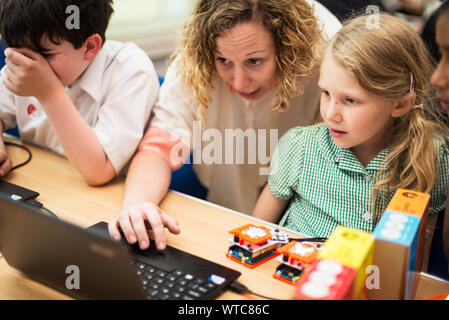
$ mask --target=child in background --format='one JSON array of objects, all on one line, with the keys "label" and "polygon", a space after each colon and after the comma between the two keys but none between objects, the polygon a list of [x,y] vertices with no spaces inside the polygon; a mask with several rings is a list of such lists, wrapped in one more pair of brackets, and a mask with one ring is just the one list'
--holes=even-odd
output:
[{"label": "child in background", "polygon": [[[436,41],[438,45],[441,56],[441,59],[437,67],[432,76],[431,81],[432,85],[436,87],[437,91],[437,96],[440,102],[441,107],[445,110],[446,113],[449,113],[449,6],[446,1],[439,14],[439,16],[436,25]],[[444,220],[443,239],[444,247],[447,259],[449,259],[449,216],[447,213]]]},{"label": "child in background", "polygon": [[396,189],[405,188],[431,194],[430,214],[436,213],[445,207],[449,180],[449,169],[448,128],[439,123],[432,110],[434,104],[429,93],[432,67],[427,49],[416,32],[398,18],[380,13],[378,26],[369,25],[369,16],[361,16],[347,22],[325,48],[320,71],[319,85],[322,91],[320,106],[320,111],[323,122],[314,126],[293,128],[281,138],[272,162],[272,172],[253,212],[254,217],[276,222],[285,208],[289,205],[280,222],[284,226],[310,236],[329,237],[336,226],[341,225],[372,232]]},{"label": "child in background", "polygon": [[437,95],[442,109],[447,113],[449,113],[449,3],[447,2],[440,8],[444,9],[439,14],[436,26],[436,40],[441,56],[439,63],[431,78],[431,84],[437,88]]},{"label": "child in background", "polygon": [[[0,35],[10,48],[5,50],[6,66],[2,69],[0,77],[0,132],[17,125],[22,138],[66,155],[89,185],[98,185],[108,182],[121,170],[133,155],[142,137],[153,105],[157,97],[159,86],[157,75],[148,56],[134,44],[124,44],[114,41],[105,41],[105,33],[113,9],[111,0],[0,0]],[[6,154],[2,139],[0,139],[0,176],[7,174],[11,167],[11,162]]]}]

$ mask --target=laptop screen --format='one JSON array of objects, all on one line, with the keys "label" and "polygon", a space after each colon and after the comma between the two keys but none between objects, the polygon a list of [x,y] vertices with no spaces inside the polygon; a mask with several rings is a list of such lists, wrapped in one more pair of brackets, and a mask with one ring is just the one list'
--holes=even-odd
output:
[{"label": "laptop screen", "polygon": [[[8,264],[34,279],[76,298],[89,299],[116,299],[175,298],[194,298],[209,299],[214,298],[241,275],[238,272],[169,246],[162,252],[156,249],[154,243],[146,251],[112,240],[109,236],[104,222],[85,230],[69,223],[49,217],[36,208],[21,201],[14,201],[0,193],[0,250]],[[178,293],[155,290],[155,282],[162,280],[173,281],[173,290],[181,284],[188,286],[189,290]],[[158,277],[149,278],[152,269],[159,271]],[[200,284],[192,292],[188,291],[193,287],[195,280]],[[199,288],[210,288],[207,292],[199,295],[203,290]],[[143,264],[146,269],[138,270]],[[145,274],[148,278],[142,279]],[[158,288],[167,288],[169,285]]]}]

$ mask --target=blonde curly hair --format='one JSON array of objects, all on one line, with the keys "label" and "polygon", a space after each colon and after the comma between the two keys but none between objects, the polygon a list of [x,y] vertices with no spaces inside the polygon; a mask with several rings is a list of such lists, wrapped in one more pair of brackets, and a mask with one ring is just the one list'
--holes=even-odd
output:
[{"label": "blonde curly hair", "polygon": [[308,75],[315,68],[317,47],[322,41],[321,31],[314,14],[313,8],[304,0],[199,0],[192,15],[185,23],[178,48],[171,58],[179,57],[179,75],[183,80],[187,88],[193,92],[193,99],[197,99],[199,105],[198,116],[205,122],[205,113],[210,103],[210,98],[208,91],[211,87],[211,81],[216,72],[214,54],[216,47],[216,38],[225,32],[229,31],[238,24],[256,21],[260,22],[272,35],[275,43],[277,58],[276,58],[279,80],[279,87],[277,95],[272,104],[272,110],[288,110],[290,98],[303,93],[303,86],[300,79]]}]

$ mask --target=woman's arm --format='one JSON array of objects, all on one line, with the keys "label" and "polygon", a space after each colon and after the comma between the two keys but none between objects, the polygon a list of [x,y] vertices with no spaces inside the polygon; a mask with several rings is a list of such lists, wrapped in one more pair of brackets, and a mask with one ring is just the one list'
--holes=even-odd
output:
[{"label": "woman's arm", "polygon": [[138,241],[141,249],[146,249],[149,245],[149,240],[147,231],[145,225],[145,219],[149,222],[153,231],[156,244],[159,249],[164,249],[166,245],[166,241],[164,233],[164,227],[168,228],[171,233],[178,234],[180,229],[176,220],[169,216],[158,207],[159,204],[166,194],[168,190],[171,178],[171,169],[163,157],[153,151],[147,150],[141,150],[136,155],[132,161],[127,177],[125,187],[125,194],[121,213],[118,218],[112,220],[109,224],[109,232],[111,236],[118,240],[120,239],[120,233],[118,227],[120,226],[128,242],[132,244]]}]

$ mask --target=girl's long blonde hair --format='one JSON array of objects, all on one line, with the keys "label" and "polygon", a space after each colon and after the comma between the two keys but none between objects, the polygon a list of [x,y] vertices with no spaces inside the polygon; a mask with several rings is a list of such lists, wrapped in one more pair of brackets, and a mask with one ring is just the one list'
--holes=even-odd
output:
[{"label": "girl's long blonde hair", "polygon": [[[433,187],[438,173],[437,160],[438,154],[434,140],[440,136],[448,146],[449,130],[442,122],[437,110],[433,92],[430,85],[430,79],[434,66],[427,49],[418,34],[408,25],[397,18],[386,14],[381,14],[374,20],[372,16],[362,15],[346,22],[341,29],[328,45],[333,56],[345,69],[350,71],[356,78],[361,87],[374,94],[393,99],[400,99],[407,98],[410,93],[412,74],[416,96],[416,105],[423,104],[423,108],[413,109],[401,117],[395,119],[394,125],[386,143],[390,151],[385,164],[385,168],[379,172],[373,190],[373,214],[385,208],[396,189],[403,188],[429,193]],[[378,20],[377,26],[371,23]]]},{"label": "girl's long blonde hair", "polygon": [[276,47],[279,88],[277,96],[272,105],[272,110],[288,109],[290,98],[302,93],[303,87],[299,79],[312,71],[317,60],[316,53],[317,46],[321,41],[321,31],[312,9],[305,0],[199,0],[192,15],[184,25],[180,43],[172,58],[179,56],[179,74],[182,78],[187,88],[191,90],[195,99],[199,102],[199,116],[204,122],[206,109],[210,103],[210,97],[208,91],[211,87],[211,81],[216,72],[214,55],[216,47],[216,38],[241,23],[258,21],[272,34]]}]

